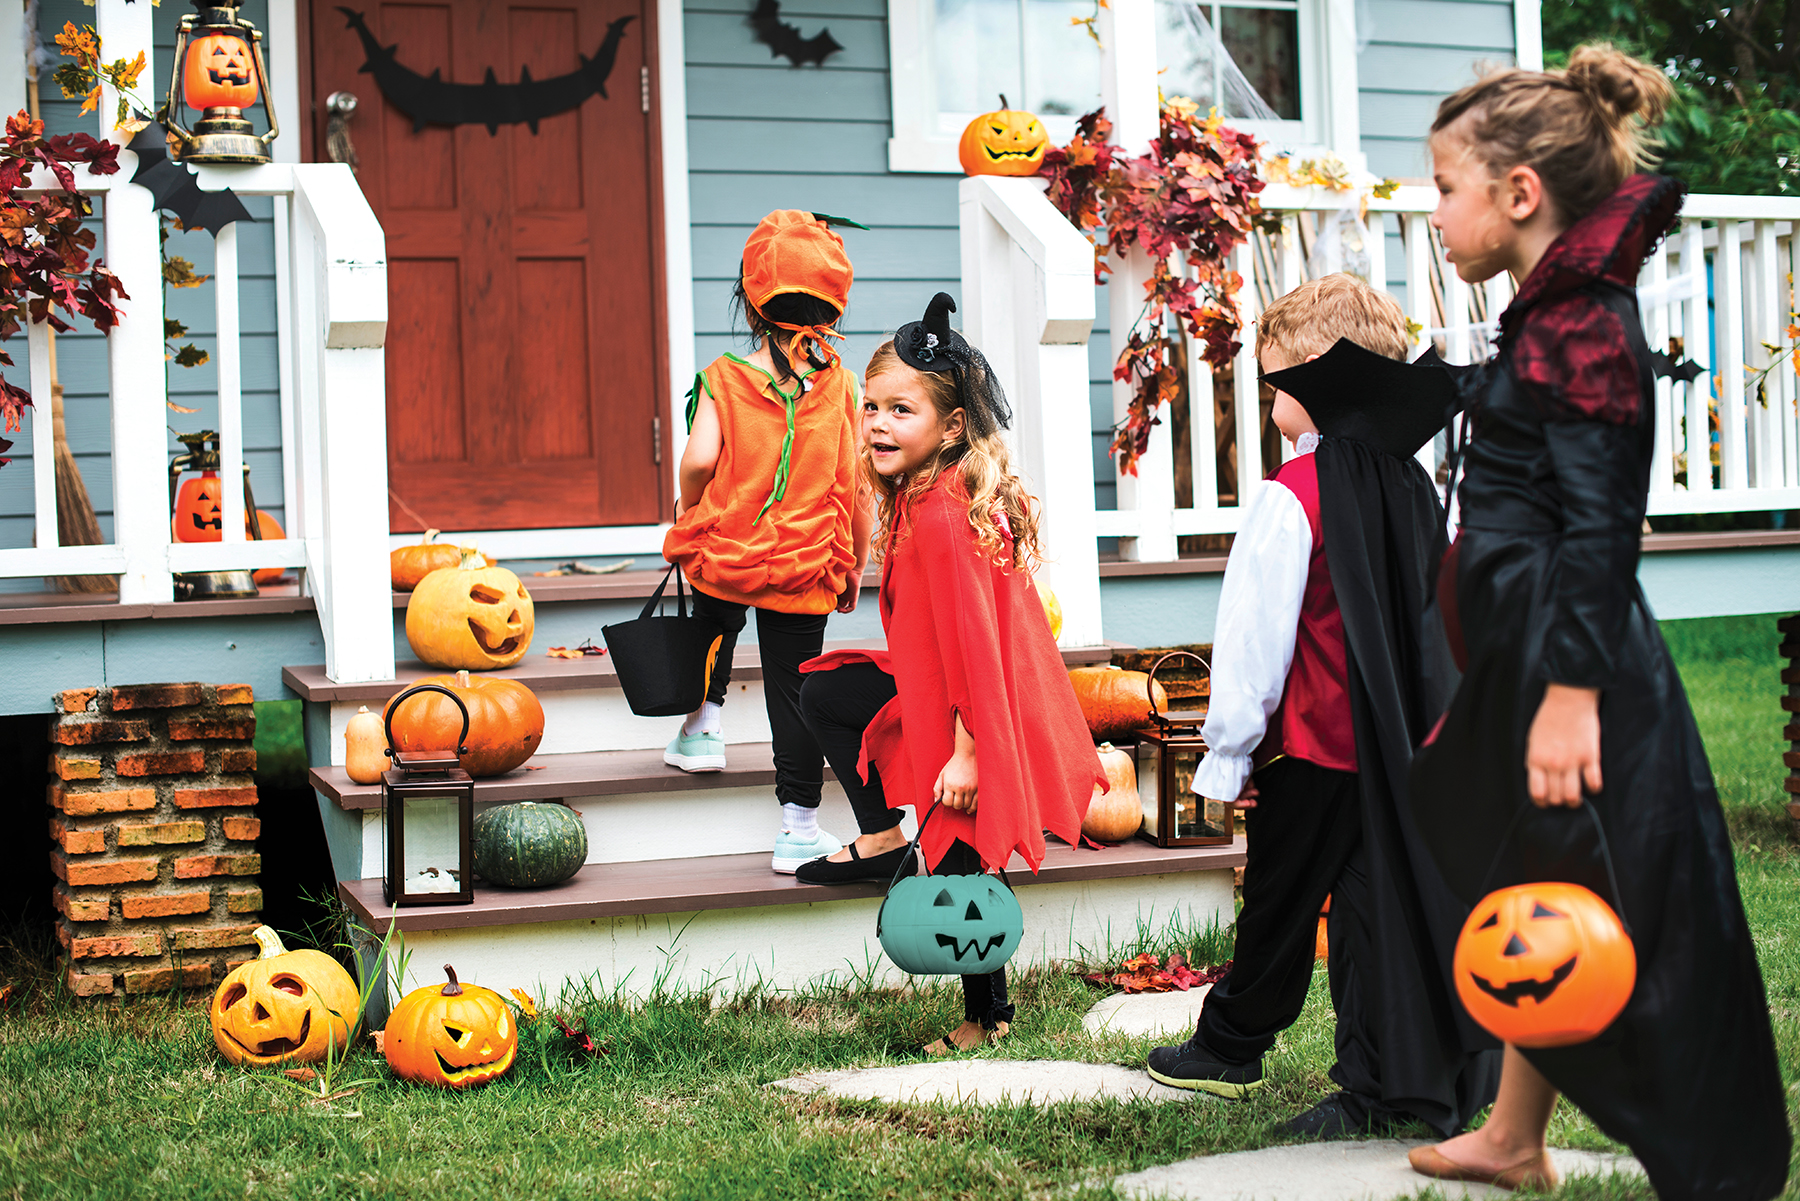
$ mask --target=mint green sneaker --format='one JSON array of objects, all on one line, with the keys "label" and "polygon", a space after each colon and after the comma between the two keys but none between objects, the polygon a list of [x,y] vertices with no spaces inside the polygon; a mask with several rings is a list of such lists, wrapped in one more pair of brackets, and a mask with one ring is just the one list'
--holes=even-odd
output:
[{"label": "mint green sneaker", "polygon": [[687,734],[679,733],[667,746],[663,755],[665,763],[688,772],[704,772],[721,771],[726,767],[725,746],[721,735],[714,733]]},{"label": "mint green sneaker", "polygon": [[810,838],[784,830],[778,836],[773,847],[772,868],[776,873],[793,875],[800,866],[815,859],[837,853],[842,847],[841,842],[822,830]]}]

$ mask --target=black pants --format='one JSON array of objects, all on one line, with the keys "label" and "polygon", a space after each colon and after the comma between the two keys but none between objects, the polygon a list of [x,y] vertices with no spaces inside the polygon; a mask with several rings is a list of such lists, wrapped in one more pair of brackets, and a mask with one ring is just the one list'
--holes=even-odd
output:
[{"label": "black pants", "polygon": [[[861,778],[858,767],[864,729],[896,694],[894,678],[872,664],[859,663],[809,675],[801,688],[800,711],[848,795],[861,832],[871,834],[892,829],[902,821],[902,810],[889,808],[877,770],[871,763],[867,784]],[[990,974],[961,976],[965,1006],[965,1019],[992,1030],[998,1022],[1013,1020],[1014,1007],[1008,1003],[1004,967]],[[984,870],[976,850],[958,839],[946,853],[936,870],[937,874],[975,874]]]},{"label": "black pants", "polygon": [[1337,1014],[1335,1082],[1374,1111],[1379,1108],[1378,1063],[1366,1039],[1362,997],[1355,970],[1356,946],[1367,946],[1366,905],[1367,892],[1357,775],[1286,757],[1268,765],[1254,775],[1261,796],[1248,818],[1250,827],[1242,909],[1237,918],[1233,965],[1206,997],[1197,1032],[1208,1049],[1232,1062],[1258,1060],[1303,1010],[1312,977],[1318,915],[1328,894],[1332,902],[1327,924],[1332,995]]},{"label": "black pants", "polygon": [[[823,779],[823,758],[819,744],[799,714],[800,663],[821,654],[828,614],[788,614],[759,608],[755,610],[767,712],[771,728],[777,801],[812,808],[819,806]],[[716,622],[724,632],[706,699],[723,705],[730,681],[732,657],[737,640],[746,623],[749,606],[712,597],[695,588],[695,613]]]}]

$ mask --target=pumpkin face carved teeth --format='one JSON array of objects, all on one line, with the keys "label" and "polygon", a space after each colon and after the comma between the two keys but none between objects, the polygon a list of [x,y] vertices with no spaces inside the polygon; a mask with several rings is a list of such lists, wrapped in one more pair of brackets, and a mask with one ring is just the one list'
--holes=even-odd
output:
[{"label": "pumpkin face carved teeth", "polygon": [[984,946],[979,937],[969,939],[965,946],[952,936],[940,933],[936,935],[936,941],[939,946],[953,950],[956,960],[961,961],[971,950],[975,953],[978,961],[984,961],[990,951],[1003,945],[1006,937],[1004,933],[995,934],[988,938]]}]

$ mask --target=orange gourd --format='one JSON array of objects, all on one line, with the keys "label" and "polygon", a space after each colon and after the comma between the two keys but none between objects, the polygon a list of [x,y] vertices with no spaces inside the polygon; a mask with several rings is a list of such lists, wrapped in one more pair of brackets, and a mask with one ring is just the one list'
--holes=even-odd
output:
[{"label": "orange gourd", "polygon": [[1041,121],[1032,113],[1008,109],[1005,95],[1000,95],[1001,109],[978,116],[966,126],[959,143],[959,161],[967,175],[1029,176],[1038,174],[1050,139]]},{"label": "orange gourd", "polygon": [[460,984],[451,965],[444,965],[449,984],[416,988],[400,1000],[389,1017],[382,1042],[384,1055],[395,1075],[405,1080],[458,1089],[480,1085],[503,1076],[511,1067],[517,1050],[517,1031],[505,1001],[496,992],[479,986]]},{"label": "orange gourd", "polygon": [[1110,788],[1104,793],[1097,784],[1081,826],[1083,835],[1097,842],[1118,843],[1135,836],[1144,819],[1133,755],[1104,742],[1098,749],[1098,754]]},{"label": "orange gourd", "polygon": [[1616,914],[1600,897],[1578,884],[1547,882],[1503,888],[1486,896],[1475,906],[1457,941],[1452,966],[1458,994],[1471,1016],[1494,1036],[1514,1045],[1535,1048],[1566,1046],[1590,1040],[1605,1030],[1625,1007],[1635,983],[1635,950]]},{"label": "orange gourd", "polygon": [[[349,778],[355,783],[367,785],[379,782],[388,765],[385,753],[387,742],[382,719],[363,705],[349,720],[345,729],[346,749],[345,770]],[[457,731],[452,731],[449,738],[454,739]]]},{"label": "orange gourd", "polygon": [[[459,760],[464,770],[474,777],[495,776],[511,770],[528,760],[542,742],[546,714],[536,695],[522,683],[501,677],[475,677],[465,670],[451,675],[428,677],[411,686],[436,683],[453,691],[469,710],[469,730],[465,743],[470,751]],[[453,749],[462,727],[461,714],[450,699],[435,691],[414,694],[396,709],[392,698],[383,713],[391,722],[394,748],[398,753]]]},{"label": "orange gourd", "polygon": [[1152,694],[1159,713],[1168,710],[1167,694],[1160,682],[1153,683],[1147,673],[1127,670],[1112,665],[1098,665],[1071,669],[1069,674],[1078,702],[1092,734],[1097,741],[1108,741],[1123,737],[1150,724]]},{"label": "orange gourd", "polygon": [[210,33],[189,41],[183,71],[183,91],[187,105],[198,110],[220,107],[243,109],[256,103],[258,92],[250,46],[240,37],[227,33]]},{"label": "orange gourd", "polygon": [[[261,541],[285,540],[285,531],[278,521],[267,512],[259,509],[256,514]],[[288,569],[281,567],[271,567],[254,570],[253,577],[254,583],[261,584],[273,582],[281,577]],[[246,532],[249,533],[249,521],[247,516],[246,521]]]},{"label": "orange gourd", "polygon": [[407,641],[420,660],[431,666],[447,669],[489,670],[509,666],[523,658],[529,648],[536,620],[531,596],[511,570],[485,565],[484,557],[472,547],[463,547],[460,566],[433,571],[415,585],[407,606],[405,626]]},{"label": "orange gourd", "polygon": [[231,970],[215,992],[210,1008],[210,1020],[216,1046],[227,1061],[244,1066],[267,1067],[289,1062],[317,1063],[345,1048],[360,1017],[361,998],[354,980],[334,958],[315,950],[286,951],[274,929],[260,925],[253,934],[261,949],[260,956]]}]

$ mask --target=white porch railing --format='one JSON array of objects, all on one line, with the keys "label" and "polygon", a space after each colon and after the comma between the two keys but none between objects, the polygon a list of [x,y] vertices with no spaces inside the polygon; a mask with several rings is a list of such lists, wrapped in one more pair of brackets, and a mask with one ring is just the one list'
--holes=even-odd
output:
[{"label": "white porch railing", "polygon": [[[123,151],[119,174],[77,177],[80,190],[104,198],[105,259],[130,293],[123,318],[108,339],[115,540],[99,547],[58,545],[48,336],[44,325],[29,327],[31,471],[34,475],[35,547],[0,549],[0,577],[119,574],[121,603],[171,602],[173,573],[280,566],[301,569],[302,588],[316,603],[331,678],[344,682],[389,679],[395,674],[388,567],[383,345],[387,319],[385,244],[381,228],[347,167],[336,164],[199,167],[201,188],[273,197],[286,540],[248,541],[240,479],[243,456],[237,226],[226,226],[217,236],[214,276],[218,418],[221,440],[222,542],[180,543],[171,541],[158,225],[147,190],[129,183],[136,156]],[[53,190],[56,182],[41,171],[33,184]],[[109,56],[119,39],[105,32]],[[103,0],[103,16],[119,2]]]}]

